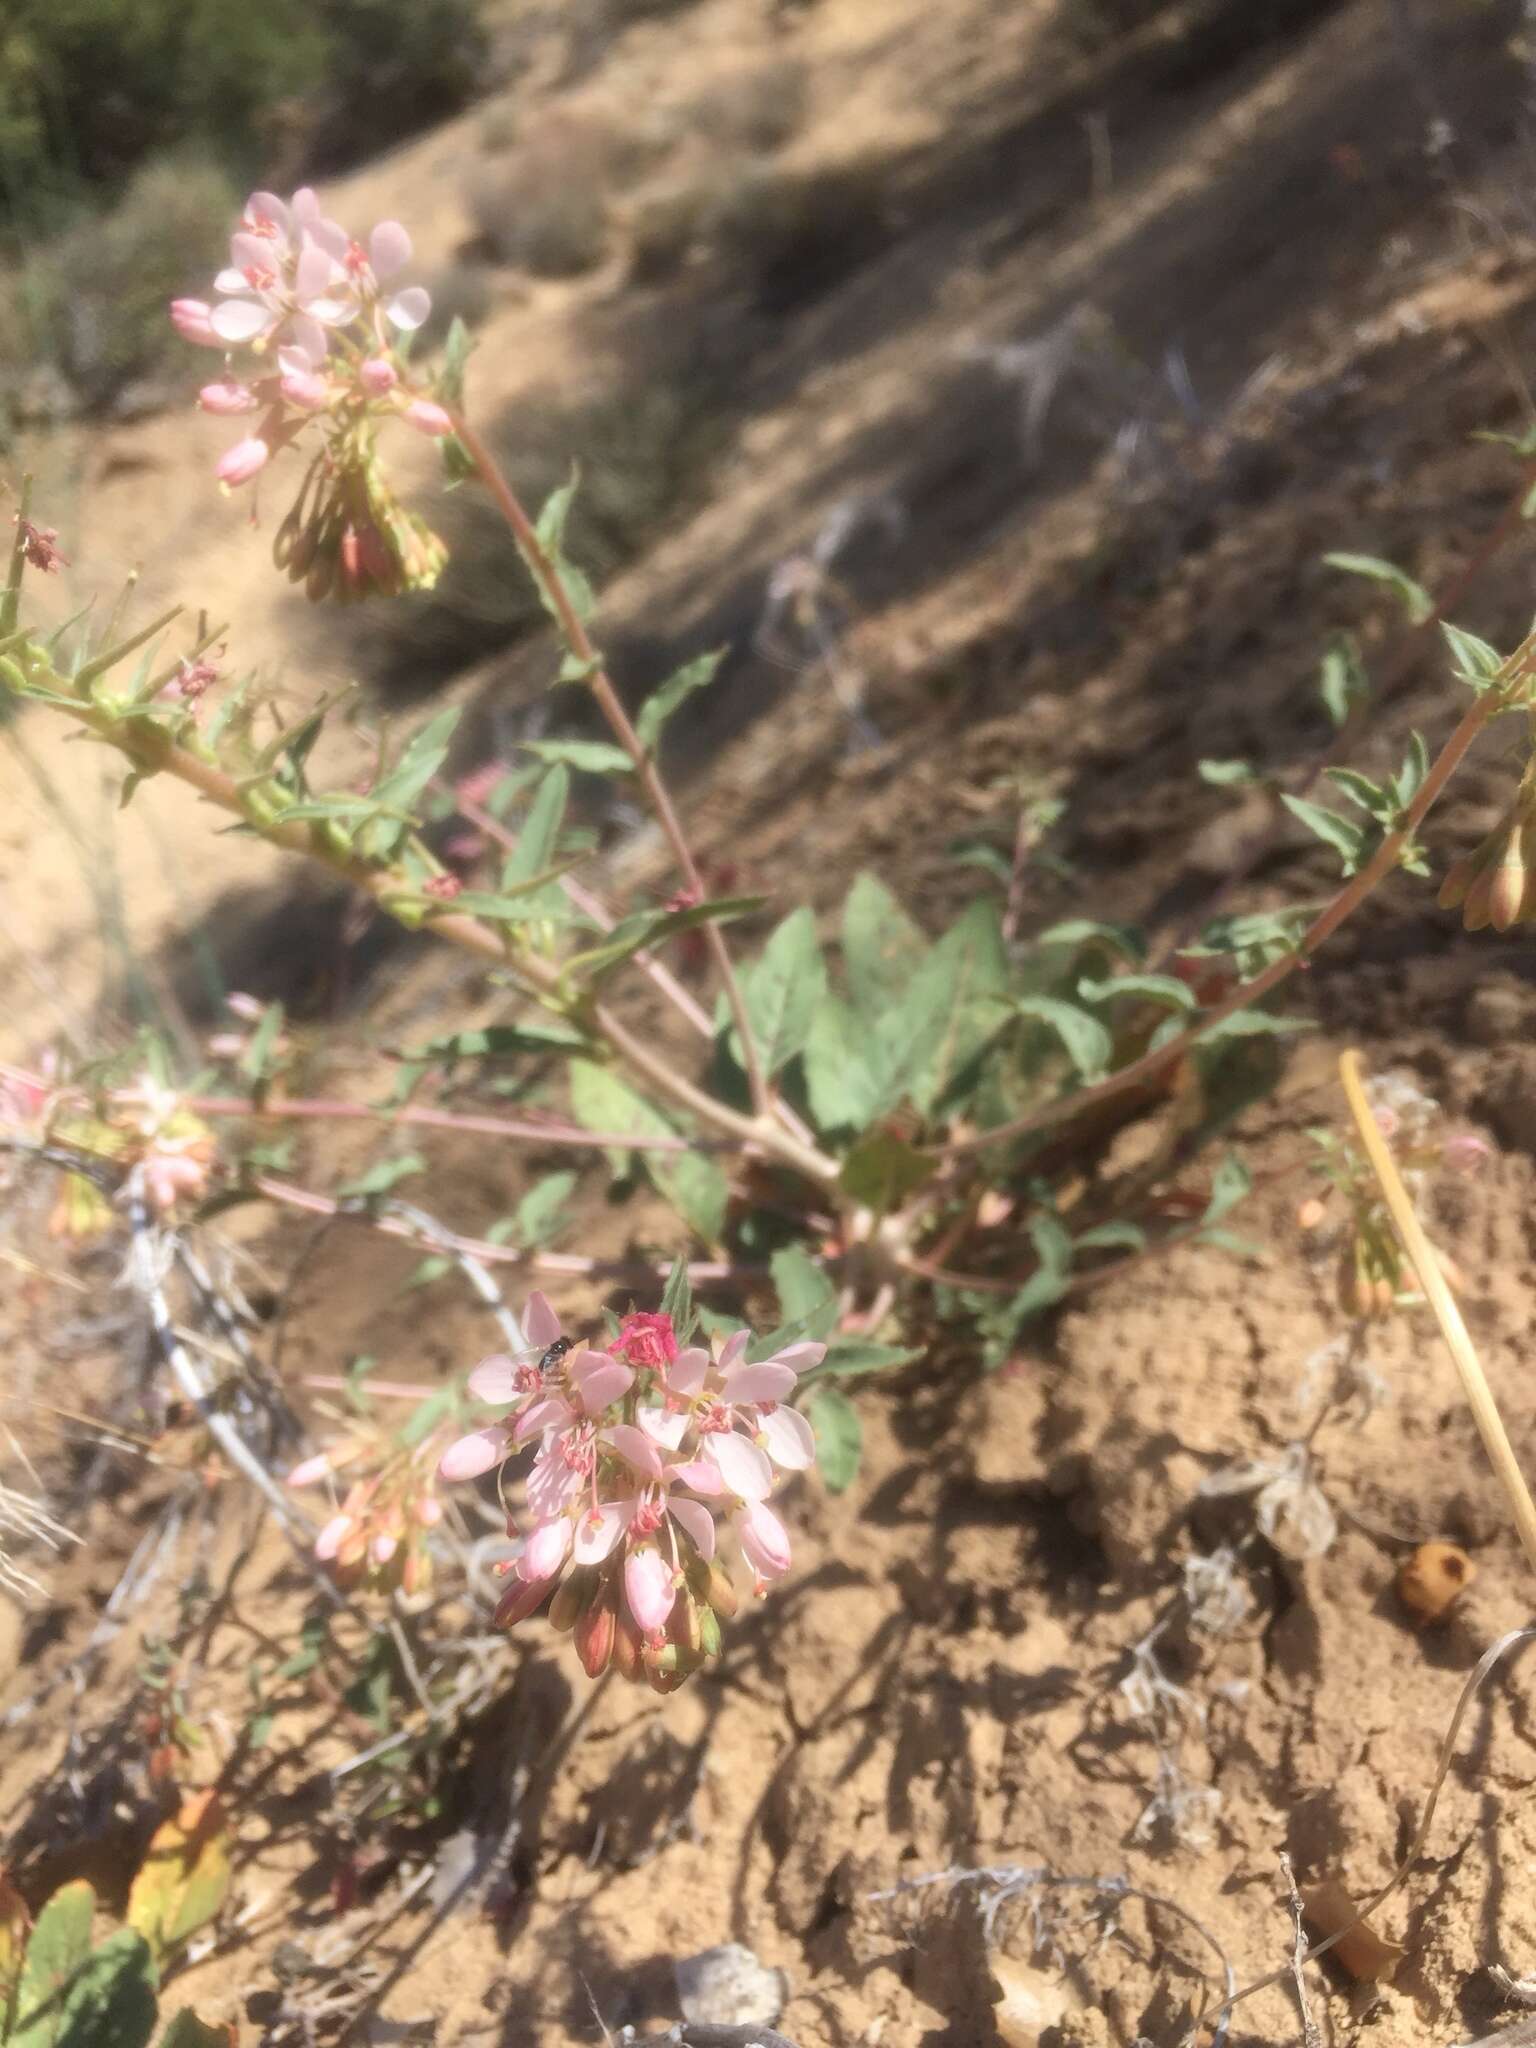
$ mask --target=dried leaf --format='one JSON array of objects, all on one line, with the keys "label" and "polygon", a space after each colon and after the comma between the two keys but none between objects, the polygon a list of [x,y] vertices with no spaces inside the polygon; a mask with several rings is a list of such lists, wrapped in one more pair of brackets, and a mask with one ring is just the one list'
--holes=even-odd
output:
[{"label": "dried leaf", "polygon": [[213,1791],[204,1791],[185,1798],[178,1814],[154,1832],[145,1861],[130,1887],[127,1922],[146,1938],[158,1962],[217,1913],[227,1894],[231,1878],[230,1843],[220,1802]]},{"label": "dried leaf", "polygon": [[31,1919],[24,1901],[11,1883],[4,1869],[0,1866],[0,2040],[5,2040],[13,2014],[15,1994],[19,1982]]},{"label": "dried leaf", "polygon": [[1360,1982],[1379,1983],[1390,1981],[1407,1950],[1402,1945],[1379,1934],[1371,1925],[1358,1921],[1358,1909],[1346,1888],[1337,1879],[1329,1878],[1301,1891],[1305,1918],[1317,1937],[1327,1939],[1347,1928],[1331,1952],[1345,1971]]}]

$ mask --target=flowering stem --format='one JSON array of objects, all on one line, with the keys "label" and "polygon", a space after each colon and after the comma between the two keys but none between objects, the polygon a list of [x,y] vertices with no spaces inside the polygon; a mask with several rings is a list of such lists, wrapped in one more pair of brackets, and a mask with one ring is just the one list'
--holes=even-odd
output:
[{"label": "flowering stem", "polygon": [[532,1141],[536,1143],[587,1148],[690,1152],[724,1148],[728,1141],[700,1139],[671,1134],[598,1133],[559,1121],[519,1120],[453,1112],[422,1105],[404,1105],[395,1108],[330,1099],[299,1099],[273,1096],[257,1101],[241,1096],[184,1097],[184,1108],[197,1115],[272,1120],[365,1120]]},{"label": "flowering stem", "polygon": [[[683,1077],[623,1025],[606,1004],[594,999],[582,1007],[583,1022],[663,1097],[747,1148],[757,1148],[821,1185],[837,1180],[836,1161],[769,1121],[741,1114]],[[84,699],[69,707],[86,726],[117,746],[145,773],[166,772],[191,786],[209,801],[249,823],[253,822],[236,781],[213,761],[176,743],[162,728],[143,721],[126,721]],[[449,910],[428,920],[432,933],[519,976],[536,993],[564,1001],[566,993],[559,967],[532,954],[513,956],[502,933],[477,917]],[[387,913],[400,888],[399,878],[333,848],[303,823],[279,819],[261,821],[257,828],[270,843],[319,861],[371,897]]]},{"label": "flowering stem", "polygon": [[[400,1217],[372,1210],[366,1197],[350,1202],[299,1187],[267,1175],[255,1175],[249,1186],[276,1204],[321,1217],[359,1221],[426,1252],[469,1258],[488,1264],[515,1265],[525,1269],[576,1277],[603,1278],[649,1285],[670,1275],[671,1265],[637,1260],[604,1261],[583,1255],[528,1251],[454,1233],[442,1228],[429,1234]],[[752,1278],[756,1269],[721,1261],[695,1262],[688,1267],[689,1279],[700,1283]]]},{"label": "flowering stem", "polygon": [[1397,828],[1385,836],[1373,857],[1341,890],[1307,930],[1296,949],[1237,987],[1175,1038],[1105,1078],[986,1131],[929,1148],[932,1156],[952,1158],[979,1152],[996,1144],[1021,1138],[1069,1120],[1163,1073],[1188,1053],[1217,1023],[1269,995],[1309,960],[1396,867],[1405,847],[1484,726],[1508,705],[1509,688],[1528,672],[1536,642],[1535,634],[1522,643],[1494,681],[1472,703],[1441,750]]},{"label": "flowering stem", "polygon": [[[454,427],[550,605],[570,652],[586,670],[585,678],[614,735],[634,764],[635,772],[667,840],[687,889],[701,902],[704,896],[703,880],[654,759],[642,743],[588,635],[558,567],[484,440],[464,419],[455,416]],[[751,1098],[757,1118],[766,1122],[774,1117],[775,1103],[764,1073],[744,997],[721,930],[712,920],[702,927],[740,1039]]]}]

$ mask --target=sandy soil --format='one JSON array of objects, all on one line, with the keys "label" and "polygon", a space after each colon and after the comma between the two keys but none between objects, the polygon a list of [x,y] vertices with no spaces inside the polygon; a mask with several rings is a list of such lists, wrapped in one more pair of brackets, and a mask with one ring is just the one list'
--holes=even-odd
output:
[{"label": "sandy soil", "polygon": [[[147,1639],[181,1640],[238,1818],[238,1913],[177,1983],[209,2013],[277,2031],[278,1944],[359,1944],[384,1977],[378,2010],[440,2042],[543,2048],[676,2016],[671,1959],[735,1938],[789,1974],[784,2027],[801,2046],[1177,2041],[1211,1996],[1212,1950],[1169,1908],[1044,1892],[1053,1947],[1005,1913],[990,1963],[973,1894],[893,1889],[953,1866],[1024,1865],[1125,1880],[1194,1916],[1244,1981],[1284,1964],[1292,1937],[1279,1858],[1367,1895],[1404,1854],[1460,1686],[1488,1643],[1529,1616],[1521,1561],[1436,1339],[1410,1319],[1372,1339],[1383,1405],[1328,1421],[1315,1445],[1338,1540],[1302,1564],[1255,1538],[1248,1503],[1197,1497],[1201,1480],[1235,1458],[1275,1456],[1316,1418],[1315,1355],[1340,1328],[1327,1260],[1309,1256],[1292,1224],[1310,1125],[1339,1117],[1332,1062],[1344,1043],[1407,1075],[1498,1149],[1486,1173],[1440,1197],[1438,1234],[1468,1275],[1468,1316],[1523,1455],[1536,1453],[1525,1371],[1532,1314],[1533,947],[1467,936],[1402,877],[1318,963],[1292,1002],[1320,1025],[1243,1131],[1260,1189],[1238,1220],[1261,1261],[1186,1249],[1096,1288],[993,1377],[920,1321],[923,1361],[864,1393],[865,1467],[840,1498],[809,1478],[789,1495],[797,1564],[785,1591],[738,1623],[722,1671],[666,1701],[586,1684],[566,1645],[530,1624],[484,1705],[450,1736],[442,1811],[391,1827],[354,1827],[325,1774],[367,1746],[370,1725],[320,1683],[285,1695],[264,1750],[240,1750],[252,1662],[287,1652],[314,1589],[227,1476],[188,1496],[179,1471],[204,1455],[194,1430],[154,1412],[135,1334],[93,1325],[111,1266],[84,1266],[80,1303],[34,1274],[7,1284],[12,1426],[40,1397],[107,1402],[155,1436],[159,1466],[37,1434],[54,1485],[89,1492],[81,1548],[13,1632],[20,1718],[0,1726],[0,1814],[28,1896],[83,1871],[118,1905],[150,1810],[124,1710]],[[1434,645],[1399,635],[1382,600],[1319,566],[1329,546],[1389,554],[1434,589],[1475,568],[1461,622],[1505,642],[1529,619],[1532,546],[1524,530],[1478,566],[1517,479],[1509,453],[1469,436],[1523,425],[1534,312],[1519,73],[1500,9],[1452,6],[1396,40],[1376,4],[1276,8],[1273,34],[1212,34],[1198,6],[1086,51],[1056,11],[833,0],[781,17],[709,0],[636,30],[574,96],[622,106],[788,47],[815,80],[795,162],[877,155],[888,192],[882,237],[847,274],[773,316],[732,307],[744,351],[739,406],[698,515],[683,515],[604,596],[617,667],[638,689],[675,656],[730,634],[743,648],[679,756],[705,852],[829,913],[858,866],[876,866],[934,923],[977,885],[952,842],[1012,834],[1021,792],[1050,791],[1065,807],[1027,901],[1031,923],[1092,904],[1171,939],[1209,902],[1269,814],[1196,778],[1197,760],[1241,754],[1295,776],[1329,740],[1312,685],[1322,636],[1350,624],[1373,655],[1381,706],[1355,759],[1378,768],[1457,715]],[[1377,1993],[1333,1975],[1312,1988],[1327,2038],[1450,2043],[1487,2031],[1503,2010],[1490,1965],[1524,1974],[1536,1956],[1532,1726],[1519,1662],[1494,1679],[1471,1717],[1417,1872],[1381,1918],[1407,1954]],[[186,934],[201,928],[235,979],[333,1013],[358,999],[371,1044],[485,1006],[487,992],[419,947],[357,949],[354,972],[326,975],[341,913],[149,792],[117,829],[113,858],[134,948],[192,1008]],[[146,493],[169,510],[150,573],[219,613],[306,688],[304,616],[268,580],[239,513],[197,495],[207,423],[155,420],[82,447],[79,559],[105,587],[139,550]],[[369,1353],[380,1373],[431,1380],[490,1344],[481,1312],[448,1288],[401,1295],[413,1256],[372,1238],[232,1218],[282,1309],[284,1383]],[[82,1021],[117,955],[57,818],[6,760],[6,936],[65,1016]],[[766,574],[849,496],[899,505],[905,523],[849,559],[845,663],[882,738],[860,752],[826,673],[782,671],[750,646]],[[656,312],[615,263],[592,280],[507,295],[484,329],[484,400],[508,408]],[[457,248],[474,115],[353,180],[347,202],[408,213],[433,261]],[[1160,1760],[1121,1685],[1157,1625],[1163,1671],[1198,1703],[1176,1713],[1169,1753],[1211,1807],[1202,1844],[1143,1827]],[[532,1163],[429,1140],[436,1207],[464,1229],[503,1213]],[[492,1903],[442,1917],[399,1886],[465,1828],[502,1847]],[[1417,1629],[1392,1588],[1406,1551],[1435,1535],[1466,1545],[1478,1576],[1448,1624]],[[1247,1605],[1224,1635],[1191,1628],[1175,1598],[1187,1558],[1234,1542]],[[1508,794],[1516,764],[1490,744],[1435,818],[1435,860],[1468,846]],[[1020,434],[1020,386],[977,350],[1074,332],[1037,445]],[[485,730],[536,692],[542,651],[522,646],[452,684]],[[1240,885],[1244,908],[1317,894],[1329,870],[1297,835],[1283,835]],[[580,1244],[602,1257],[668,1245],[666,1218],[586,1191]],[[88,1649],[127,1561],[178,1503],[155,1583]],[[1301,2038],[1285,1986],[1236,2009],[1234,2042]],[[294,1172],[328,1186],[372,1155],[356,1133],[303,1144]],[[94,776],[32,719],[22,734],[85,814]],[[1000,2033],[992,1968],[1047,2001],[1034,2025]],[[7,1047],[32,1050],[54,1019],[33,1004],[7,1020]],[[610,851],[641,884],[661,874],[645,841]],[[1095,190],[1089,121],[1111,142],[1108,178]],[[56,1270],[31,1208],[16,1241]],[[1182,406],[1160,367],[1174,348],[1188,377]],[[1132,475],[1114,438],[1141,424]]]}]

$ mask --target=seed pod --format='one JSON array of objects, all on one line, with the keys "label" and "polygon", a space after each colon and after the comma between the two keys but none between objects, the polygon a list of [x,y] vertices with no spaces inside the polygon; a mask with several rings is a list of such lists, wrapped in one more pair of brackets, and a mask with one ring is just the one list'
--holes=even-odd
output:
[{"label": "seed pod", "polygon": [[700,1654],[706,1659],[716,1659],[721,1653],[723,1645],[723,1636],[718,1616],[712,1608],[706,1607],[700,1611]]},{"label": "seed pod", "polygon": [[709,1569],[709,1585],[708,1604],[721,1619],[732,1619],[738,1611],[738,1600],[735,1588],[727,1572],[718,1562],[711,1562]]},{"label": "seed pod", "polygon": [[668,1623],[668,1635],[674,1645],[696,1657],[701,1649],[700,1608],[685,1589],[677,1599]]},{"label": "seed pod", "polygon": [[1371,1313],[1372,1299],[1369,1284],[1363,1271],[1358,1245],[1352,1242],[1346,1244],[1340,1253],[1336,1271],[1336,1297],[1343,1314],[1352,1319],[1367,1317]]},{"label": "seed pod", "polygon": [[596,1679],[608,1666],[614,1650],[616,1617],[610,1589],[601,1589],[576,1622],[573,1638],[578,1656],[588,1676]]},{"label": "seed pod", "polygon": [[1432,1624],[1444,1618],[1475,1576],[1476,1566],[1464,1550],[1452,1544],[1437,1541],[1420,1545],[1400,1568],[1397,1579],[1397,1591],[1403,1603],[1421,1624]]},{"label": "seed pod", "polygon": [[1510,929],[1518,919],[1527,887],[1527,868],[1524,856],[1524,829],[1518,825],[1508,834],[1500,857],[1493,868],[1488,901],[1490,925],[1501,933]]},{"label": "seed pod", "polygon": [[1478,864],[1475,855],[1463,855],[1456,860],[1446,872],[1437,895],[1437,902],[1440,908],[1450,910],[1461,906],[1478,871]]},{"label": "seed pod", "polygon": [[1379,1276],[1374,1283],[1374,1310],[1377,1317],[1383,1319],[1392,1313],[1395,1303],[1395,1289],[1392,1280],[1384,1276]]},{"label": "seed pod", "polygon": [[614,1619],[611,1660],[613,1667],[625,1678],[633,1681],[642,1676],[642,1641],[631,1619],[626,1615],[616,1615]]},{"label": "seed pod", "polygon": [[495,1609],[494,1620],[497,1626],[511,1627],[532,1615],[540,1605],[550,1590],[548,1579],[527,1582],[515,1575]]},{"label": "seed pod", "polygon": [[578,1569],[569,1573],[556,1590],[550,1605],[548,1620],[555,1630],[563,1633],[572,1630],[583,1612],[590,1598],[595,1580],[595,1573]]}]

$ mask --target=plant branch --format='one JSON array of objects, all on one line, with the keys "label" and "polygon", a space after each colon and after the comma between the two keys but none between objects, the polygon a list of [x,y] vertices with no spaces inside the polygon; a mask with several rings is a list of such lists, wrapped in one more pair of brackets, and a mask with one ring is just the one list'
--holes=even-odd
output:
[{"label": "plant branch", "polygon": [[676,1134],[640,1134],[592,1131],[561,1121],[520,1120],[453,1112],[422,1105],[402,1105],[396,1108],[328,1099],[295,1099],[276,1096],[257,1101],[241,1096],[184,1097],[187,1110],[206,1117],[250,1118],[271,1121],[298,1120],[360,1120],[525,1140],[535,1143],[597,1150],[611,1148],[677,1153],[730,1149],[726,1140],[697,1139]]},{"label": "plant branch", "polygon": [[[455,417],[455,429],[546,598],[572,655],[586,668],[586,680],[616,739],[633,761],[637,777],[668,842],[686,887],[702,902],[705,892],[702,878],[654,758],[641,741],[586,630],[559,569],[485,441],[464,419]],[[744,1063],[755,1113],[763,1122],[774,1118],[775,1102],[764,1073],[745,999],[720,927],[711,921],[703,930],[742,1045]]]},{"label": "plant branch", "polygon": [[1219,1022],[1268,996],[1311,958],[1395,868],[1418,827],[1484,726],[1507,705],[1508,688],[1528,671],[1536,635],[1523,642],[1495,680],[1472,703],[1444,745],[1396,830],[1386,834],[1371,861],[1347,882],[1307,930],[1296,949],[1241,984],[1175,1038],[1105,1078],[983,1132],[926,1149],[935,1157],[960,1157],[1055,1126],[1162,1074],[1187,1054]]}]

